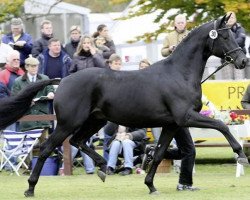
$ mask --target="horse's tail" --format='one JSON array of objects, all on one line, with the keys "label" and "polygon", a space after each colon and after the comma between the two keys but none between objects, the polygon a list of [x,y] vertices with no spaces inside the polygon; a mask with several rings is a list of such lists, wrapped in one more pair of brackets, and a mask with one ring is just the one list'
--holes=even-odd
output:
[{"label": "horse's tail", "polygon": [[58,79],[49,79],[51,80],[46,80],[37,82],[29,85],[21,91],[18,95],[5,98],[1,99],[0,102],[0,130],[4,129],[5,128],[15,122],[24,115],[29,108],[33,99],[39,90],[41,90],[45,87],[52,84],[57,85],[59,84],[60,80]]}]

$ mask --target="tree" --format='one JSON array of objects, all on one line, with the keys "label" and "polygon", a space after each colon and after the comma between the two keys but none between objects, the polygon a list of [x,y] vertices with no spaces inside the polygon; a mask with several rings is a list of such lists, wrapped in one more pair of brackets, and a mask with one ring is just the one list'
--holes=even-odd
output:
[{"label": "tree", "polygon": [[121,2],[118,4],[112,4],[112,5],[108,2],[111,0],[64,0],[64,2],[65,2],[81,6],[89,8],[92,12],[98,13],[113,12],[117,12],[124,10],[127,5],[127,3]]},{"label": "tree", "polygon": [[20,16],[23,10],[23,5],[25,0],[2,0],[0,3],[0,23],[7,21],[14,17]]},{"label": "tree", "polygon": [[[174,17],[178,14],[183,13],[187,14],[188,19],[190,19],[188,24],[188,28],[192,28],[205,22],[210,21],[224,15],[227,11],[233,11],[236,13],[238,22],[245,28],[246,32],[250,33],[250,16],[249,12],[250,8],[250,0],[236,0],[238,1],[230,0],[169,0],[165,1],[159,0],[138,0],[136,4],[130,8],[128,15],[119,19],[125,20],[134,17],[151,13],[155,12],[159,13],[155,19],[154,18],[154,23],[159,23],[159,27],[156,31],[144,34],[140,36],[136,37],[136,40],[143,40],[149,42],[157,38],[160,33],[166,32],[168,27],[172,24]],[[128,0],[110,0],[112,4],[128,2]],[[175,13],[170,14],[167,12],[171,9],[176,9]],[[162,19],[168,19],[169,21],[162,22],[161,23]]]},{"label": "tree", "polygon": [[56,0],[50,7],[47,12],[47,13],[36,15],[35,16],[33,15],[30,16],[25,14],[24,11],[24,4],[25,0],[14,0],[16,1],[10,0],[2,0],[0,3],[0,23],[2,23],[10,20],[14,17],[20,17],[25,18],[27,19],[32,17],[33,18],[44,16],[48,15],[51,11],[51,9],[59,3],[63,1],[64,0]]}]

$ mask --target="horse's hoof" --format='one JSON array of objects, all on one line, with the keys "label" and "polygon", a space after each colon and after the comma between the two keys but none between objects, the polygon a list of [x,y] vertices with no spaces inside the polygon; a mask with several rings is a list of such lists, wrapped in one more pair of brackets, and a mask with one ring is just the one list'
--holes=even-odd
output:
[{"label": "horse's hoof", "polygon": [[104,171],[98,170],[97,173],[98,176],[104,183],[106,178],[106,173],[102,172]]},{"label": "horse's hoof", "polygon": [[25,197],[34,197],[34,192],[27,190],[24,192]]},{"label": "horse's hoof", "polygon": [[148,193],[151,195],[159,195],[160,194],[157,190],[153,192]]},{"label": "horse's hoof", "polygon": [[249,165],[249,163],[247,158],[238,157],[237,160],[238,163],[245,166]]}]

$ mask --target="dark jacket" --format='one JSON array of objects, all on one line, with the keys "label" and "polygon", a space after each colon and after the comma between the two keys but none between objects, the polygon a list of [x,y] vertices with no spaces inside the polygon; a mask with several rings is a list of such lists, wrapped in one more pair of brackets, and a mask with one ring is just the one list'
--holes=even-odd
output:
[{"label": "dark jacket", "polygon": [[79,41],[73,41],[71,40],[70,42],[66,44],[64,49],[65,51],[70,57],[72,59],[74,54],[76,51]]},{"label": "dark jacket", "polygon": [[88,55],[84,55],[74,56],[70,67],[69,72],[71,74],[83,69],[95,67],[103,68],[107,68],[107,65],[106,65],[104,60],[102,56],[98,53],[97,53],[93,55],[89,53]]},{"label": "dark jacket", "polygon": [[103,44],[109,48],[109,51],[103,51],[103,54],[102,52],[104,59],[109,59],[109,58],[112,54],[116,53],[116,48],[114,43],[113,40],[109,39],[106,39],[106,42]]},{"label": "dark jacket", "polygon": [[10,96],[10,93],[7,87],[4,83],[0,82],[0,99],[3,98]]},{"label": "dark jacket", "polygon": [[[140,144],[142,141],[146,136],[146,128],[140,128],[142,129],[136,128],[134,128],[126,127],[126,132],[131,134],[132,135],[132,139],[130,139],[136,143],[136,144]],[[105,126],[104,129],[104,133],[112,137],[109,143],[111,143],[111,141],[115,139],[116,134],[118,131],[118,129],[119,125],[112,122],[108,122]]]},{"label": "dark jacket", "polygon": [[[26,113],[26,115],[33,114],[31,115],[48,114],[49,112],[48,101],[46,100],[40,100],[35,102]],[[51,122],[47,121],[32,121],[30,122],[20,122],[19,126],[20,130],[21,131],[25,131],[38,128],[47,128],[51,126]],[[13,86],[12,89],[11,95],[15,96],[16,95],[24,88],[31,84],[28,77],[26,73],[22,76],[18,77],[15,81]],[[50,86],[46,86],[43,90],[40,90],[34,98],[38,98],[42,96],[47,96],[49,92],[54,92],[54,90],[53,86],[49,85]],[[36,82],[50,79],[45,75],[39,74],[38,73]]]},{"label": "dark jacket", "polygon": [[245,45],[246,36],[244,28],[238,23],[237,23],[231,27],[231,29],[238,44],[242,49],[245,54],[246,54],[246,50]]},{"label": "dark jacket", "polygon": [[245,92],[243,96],[241,102],[241,106],[242,104],[243,109],[250,109],[250,84],[249,84],[246,91]]},{"label": "dark jacket", "polygon": [[54,36],[49,36],[42,34],[40,39],[39,39],[35,41],[31,52],[33,56],[34,57],[38,57],[40,53],[41,53],[48,48],[48,43],[49,39],[50,39]]},{"label": "dark jacket", "polygon": [[22,33],[18,41],[26,41],[26,45],[25,43],[23,47],[16,46],[14,43],[15,43],[12,33],[7,34],[2,37],[2,42],[6,44],[10,44],[10,46],[12,46],[14,50],[16,50],[20,52],[20,64],[23,65],[24,65],[24,60],[30,56],[28,55],[32,53],[31,52],[33,45],[32,36],[30,34],[26,33]]},{"label": "dark jacket", "polygon": [[[59,57],[60,60],[61,58],[62,64],[61,77],[57,77],[59,78],[63,78],[69,75],[69,69],[72,61],[68,54],[67,54],[63,51],[61,51],[61,53]],[[38,73],[47,75],[45,73],[47,70],[48,64],[47,64],[49,53],[49,49],[48,49],[43,52],[44,53],[39,54],[38,59],[40,64],[39,65],[39,71]]]}]

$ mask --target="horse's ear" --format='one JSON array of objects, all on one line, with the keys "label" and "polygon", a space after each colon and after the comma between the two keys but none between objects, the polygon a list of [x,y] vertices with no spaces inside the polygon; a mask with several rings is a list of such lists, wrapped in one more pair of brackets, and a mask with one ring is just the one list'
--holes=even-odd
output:
[{"label": "horse's ear", "polygon": [[218,26],[217,28],[219,28],[225,27],[226,24],[231,15],[230,13],[230,15],[226,16],[228,15],[225,15],[221,18],[219,18],[218,23],[219,21]]}]

